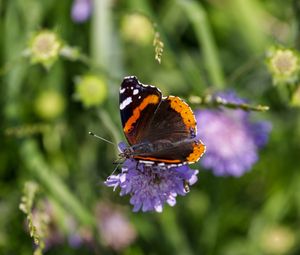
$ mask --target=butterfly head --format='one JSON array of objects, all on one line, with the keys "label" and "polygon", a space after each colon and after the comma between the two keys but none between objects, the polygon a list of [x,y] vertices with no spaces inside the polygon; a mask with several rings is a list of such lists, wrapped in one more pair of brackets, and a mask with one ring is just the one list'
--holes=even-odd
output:
[{"label": "butterfly head", "polygon": [[127,147],[125,148],[119,153],[119,157],[122,159],[124,159],[131,158],[133,154],[133,149],[131,147]]}]

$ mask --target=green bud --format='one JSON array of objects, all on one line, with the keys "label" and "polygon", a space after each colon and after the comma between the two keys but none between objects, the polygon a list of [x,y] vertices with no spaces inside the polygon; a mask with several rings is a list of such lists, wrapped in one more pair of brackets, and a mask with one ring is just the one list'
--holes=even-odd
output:
[{"label": "green bud", "polygon": [[93,75],[85,75],[83,76],[78,78],[76,82],[76,98],[83,103],[84,106],[87,107],[97,106],[103,103],[107,96],[107,87],[106,83],[103,78]]},{"label": "green bud", "polygon": [[141,45],[145,45],[150,43],[153,41],[154,33],[153,26],[149,19],[143,15],[137,13],[133,14],[125,15],[123,19],[122,20],[121,28],[121,32],[125,40],[136,43]]},{"label": "green bud", "polygon": [[47,120],[51,120],[56,118],[61,115],[65,108],[65,101],[62,95],[56,91],[52,90],[48,90],[50,91],[43,91],[43,92],[39,94],[34,103],[35,111],[39,117],[40,117]]}]

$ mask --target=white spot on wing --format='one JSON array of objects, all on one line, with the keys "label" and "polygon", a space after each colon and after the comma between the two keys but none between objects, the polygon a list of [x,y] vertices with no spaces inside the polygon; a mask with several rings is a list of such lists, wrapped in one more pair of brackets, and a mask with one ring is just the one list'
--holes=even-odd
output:
[{"label": "white spot on wing", "polygon": [[131,97],[127,97],[120,105],[120,110],[122,110],[126,107],[132,102],[132,98]]},{"label": "white spot on wing", "polygon": [[140,160],[138,161],[141,163],[143,163],[147,165],[152,165],[156,163],[152,161]]},{"label": "white spot on wing", "polygon": [[137,77],[134,76],[128,76],[124,77],[124,79],[132,79]]},{"label": "white spot on wing", "polygon": [[137,95],[139,92],[139,90],[138,89],[134,89],[133,91],[133,95]]},{"label": "white spot on wing", "polygon": [[141,96],[139,96],[138,99],[141,99]]},{"label": "white spot on wing", "polygon": [[119,90],[121,91],[120,92],[121,94],[125,92],[126,89],[124,88]]}]

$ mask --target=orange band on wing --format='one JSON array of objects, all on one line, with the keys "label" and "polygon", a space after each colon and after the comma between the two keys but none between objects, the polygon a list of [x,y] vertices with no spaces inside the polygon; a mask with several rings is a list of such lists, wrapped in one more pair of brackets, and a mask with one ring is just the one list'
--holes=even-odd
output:
[{"label": "orange band on wing", "polygon": [[152,157],[147,157],[137,156],[133,156],[133,158],[138,159],[153,161],[168,163],[180,163],[181,161],[177,159],[172,160],[164,159],[160,159]]},{"label": "orange band on wing", "polygon": [[205,146],[201,141],[198,141],[193,144],[193,152],[187,157],[187,161],[190,163],[193,163],[198,161],[199,159],[205,152],[206,147]]},{"label": "orange band on wing", "polygon": [[133,125],[137,120],[140,116],[142,110],[143,110],[148,106],[146,105],[153,104],[158,104],[159,100],[160,100],[159,96],[155,95],[150,95],[146,97],[139,106],[135,109],[134,108],[133,114],[127,121],[123,129],[125,133],[129,133],[131,130],[133,126]]},{"label": "orange band on wing", "polygon": [[173,109],[180,114],[187,129],[194,128],[192,129],[196,129],[196,120],[194,114],[192,110],[188,105],[188,104],[183,101],[178,97],[173,96],[169,96],[168,99],[171,103],[171,108]]}]

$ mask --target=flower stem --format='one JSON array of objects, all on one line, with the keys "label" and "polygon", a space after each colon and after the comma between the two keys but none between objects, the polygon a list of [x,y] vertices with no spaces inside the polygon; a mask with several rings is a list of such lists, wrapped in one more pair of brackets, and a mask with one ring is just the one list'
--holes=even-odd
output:
[{"label": "flower stem", "polygon": [[109,72],[115,76],[119,76],[123,73],[123,69],[119,42],[118,33],[115,31],[113,15],[113,8],[114,0],[102,0],[100,1],[94,1],[94,6],[92,18],[91,35],[91,50],[92,62],[98,66],[104,67],[107,71],[109,67]]},{"label": "flower stem", "polygon": [[257,111],[264,112],[269,110],[269,106],[259,105],[252,105],[245,103],[237,103],[229,102],[226,100],[220,97],[214,97],[210,95],[208,95],[203,97],[193,96],[190,97],[189,100],[192,104],[211,107],[216,108],[221,106],[232,109],[240,109],[246,111]]}]

